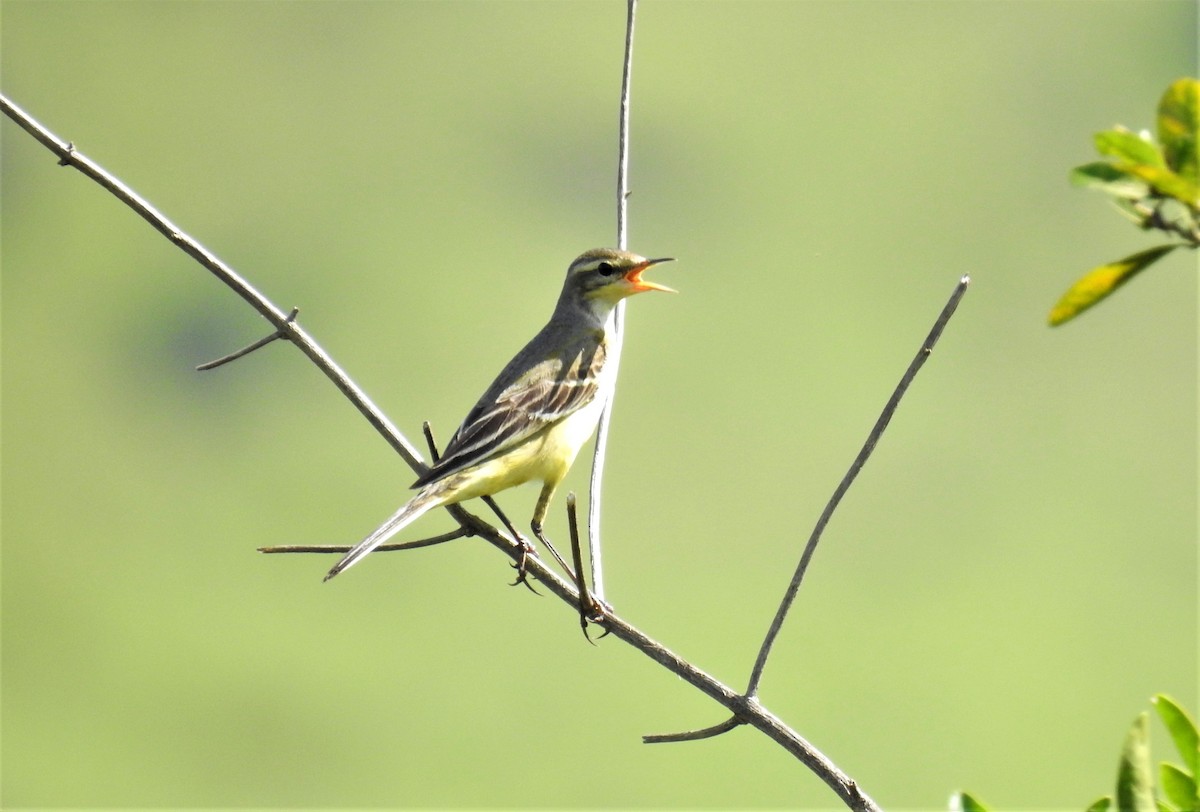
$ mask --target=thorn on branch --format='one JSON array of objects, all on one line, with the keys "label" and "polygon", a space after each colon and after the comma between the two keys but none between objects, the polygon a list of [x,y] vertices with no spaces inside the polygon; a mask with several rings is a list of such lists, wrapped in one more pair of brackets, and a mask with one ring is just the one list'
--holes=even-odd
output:
[{"label": "thorn on branch", "polygon": [[76,149],[73,142],[67,142],[64,153],[60,157],[58,161],[58,165],[63,167],[70,166],[73,162]]},{"label": "thorn on branch", "polygon": [[735,716],[723,722],[713,726],[697,730],[670,734],[651,734],[643,736],[643,742],[648,744],[661,743],[668,743],[700,740],[717,736],[730,731],[744,724],[744,721]]},{"label": "thorn on branch", "polygon": [[[282,326],[273,333],[239,350],[217,359],[197,366],[196,371],[207,371],[238,359],[278,339],[288,337],[285,330]],[[285,320],[283,324],[291,324],[298,315],[299,309],[294,307]]]}]

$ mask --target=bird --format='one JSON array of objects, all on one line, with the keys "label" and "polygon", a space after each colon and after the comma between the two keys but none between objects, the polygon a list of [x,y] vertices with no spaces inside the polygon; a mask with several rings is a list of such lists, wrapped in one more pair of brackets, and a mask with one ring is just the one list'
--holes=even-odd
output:
[{"label": "bird", "polygon": [[556,488],[566,475],[577,454],[596,429],[602,411],[615,386],[615,364],[608,364],[615,308],[624,298],[647,291],[677,292],[670,288],[641,278],[646,269],[674,258],[648,258],[622,250],[601,247],[584,252],[569,265],[559,298],[548,322],[507,364],[468,413],[447,444],[440,458],[412,483],[417,493],[330,569],[325,582],[346,570],[429,510],[488,495],[537,479],[543,483],[530,526],[535,536],[549,547],[541,529]]}]

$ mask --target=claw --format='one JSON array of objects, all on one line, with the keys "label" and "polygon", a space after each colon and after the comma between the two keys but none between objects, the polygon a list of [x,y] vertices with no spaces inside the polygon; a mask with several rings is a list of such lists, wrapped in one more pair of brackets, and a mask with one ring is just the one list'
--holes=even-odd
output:
[{"label": "claw", "polygon": [[534,552],[533,547],[524,539],[518,536],[518,540],[521,545],[521,555],[519,561],[513,564],[513,568],[517,570],[517,579],[509,586],[515,586],[522,584],[528,589],[536,595],[541,596],[528,580],[528,559]]},{"label": "claw", "polygon": [[601,635],[596,639],[601,639],[612,632],[603,624],[611,610],[610,605],[588,594],[587,599],[589,604],[586,608],[581,605],[580,620],[580,625],[584,635],[588,642],[595,645],[588,631],[588,624],[601,625],[603,630]]}]

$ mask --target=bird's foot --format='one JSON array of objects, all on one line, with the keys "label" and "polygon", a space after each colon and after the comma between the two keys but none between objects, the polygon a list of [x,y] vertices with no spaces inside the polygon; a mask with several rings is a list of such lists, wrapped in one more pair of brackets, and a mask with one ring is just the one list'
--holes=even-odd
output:
[{"label": "bird's foot", "polygon": [[602,621],[612,614],[613,610],[611,604],[593,595],[589,595],[590,609],[588,619],[593,622],[598,622]]},{"label": "bird's foot", "polygon": [[580,620],[584,635],[589,642],[593,642],[587,630],[588,624],[600,625],[603,630],[598,639],[608,635],[611,631],[605,623],[612,612],[612,608],[610,604],[591,595],[587,595],[586,603],[581,605]]},{"label": "bird's foot", "polygon": [[515,586],[522,584],[535,594],[540,595],[533,587],[528,578],[528,559],[532,556],[536,555],[534,548],[528,541],[518,534],[516,537],[517,541],[520,546],[520,558],[512,565],[517,571],[517,578],[510,586]]}]

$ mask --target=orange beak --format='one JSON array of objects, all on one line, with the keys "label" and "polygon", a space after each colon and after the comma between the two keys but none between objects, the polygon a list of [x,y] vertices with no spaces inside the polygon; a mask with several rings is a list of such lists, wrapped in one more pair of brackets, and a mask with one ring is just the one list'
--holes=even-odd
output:
[{"label": "orange beak", "polygon": [[654,290],[665,292],[676,293],[676,290],[641,278],[642,273],[650,267],[657,264],[675,260],[669,257],[663,258],[648,259],[630,269],[625,275],[625,281],[631,284],[635,292],[642,292]]}]

